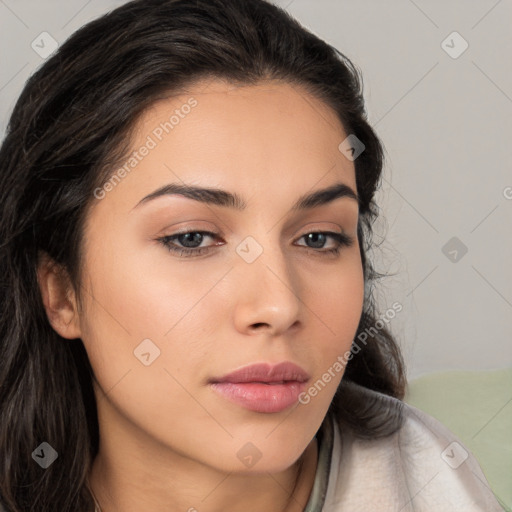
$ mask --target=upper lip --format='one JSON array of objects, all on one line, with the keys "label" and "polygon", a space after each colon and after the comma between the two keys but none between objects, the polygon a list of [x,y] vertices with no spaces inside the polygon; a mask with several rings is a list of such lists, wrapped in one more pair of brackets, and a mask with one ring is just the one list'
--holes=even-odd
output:
[{"label": "upper lip", "polygon": [[231,383],[264,382],[265,383],[269,382],[292,381],[304,382],[310,379],[309,374],[299,366],[290,362],[284,362],[274,365],[266,363],[248,365],[221,377],[213,379],[209,382],[218,383],[224,382]]}]

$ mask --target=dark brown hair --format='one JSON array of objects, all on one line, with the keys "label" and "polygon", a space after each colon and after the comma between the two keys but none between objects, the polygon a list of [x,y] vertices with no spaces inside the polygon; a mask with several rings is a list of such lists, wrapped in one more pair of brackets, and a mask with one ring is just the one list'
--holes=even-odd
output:
[{"label": "dark brown hair", "polygon": [[[98,448],[98,425],[90,364],[81,339],[66,341],[53,330],[47,318],[38,285],[36,270],[40,255],[45,254],[67,271],[79,298],[83,224],[96,187],[109,177],[128,150],[135,122],[155,100],[190,85],[201,78],[218,77],[239,84],[255,84],[264,79],[278,79],[302,87],[334,110],[348,134],[354,134],[366,148],[354,162],[360,213],[358,229],[367,293],[357,334],[368,331],[377,321],[371,285],[381,275],[375,271],[366,256],[378,210],[373,200],[383,169],[383,147],[367,121],[360,72],[347,57],[305,29],[283,10],[263,0],[135,0],[79,28],[28,80],[15,106],[0,151],[0,364],[0,458],[1,470],[0,495],[7,512],[91,511],[95,508],[85,480]],[[400,350],[386,327],[373,330],[365,345],[350,361],[331,407],[338,417],[362,436],[383,436],[398,428],[396,418],[385,411],[384,402],[366,391],[373,390],[390,397],[403,398],[405,379]],[[45,440],[58,452],[58,461],[43,471],[30,455]]]}]

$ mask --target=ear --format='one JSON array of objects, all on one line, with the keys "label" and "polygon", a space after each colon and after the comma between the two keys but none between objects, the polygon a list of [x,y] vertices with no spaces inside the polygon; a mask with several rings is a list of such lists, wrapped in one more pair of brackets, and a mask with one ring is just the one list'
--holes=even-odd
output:
[{"label": "ear", "polygon": [[75,294],[67,272],[62,266],[53,261],[48,255],[42,254],[39,259],[37,271],[37,277],[43,302],[49,322],[55,331],[64,338],[71,339],[81,338],[81,334],[77,304]]}]

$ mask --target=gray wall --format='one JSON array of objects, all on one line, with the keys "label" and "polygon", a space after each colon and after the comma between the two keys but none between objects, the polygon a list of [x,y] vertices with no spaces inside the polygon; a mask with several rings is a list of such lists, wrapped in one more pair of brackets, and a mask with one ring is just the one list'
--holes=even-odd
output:
[{"label": "gray wall", "polygon": [[[382,186],[378,196],[383,216],[376,228],[376,241],[384,239],[373,255],[378,271],[395,274],[381,281],[378,304],[382,315],[397,300],[404,309],[389,323],[403,346],[411,377],[448,369],[492,369],[512,366],[512,159],[510,150],[512,131],[512,77],[510,59],[512,52],[512,3],[504,1],[348,0],[280,0],[275,3],[286,8],[307,27],[354,60],[363,73],[369,120],[385,144],[387,161]],[[8,117],[26,79],[45,60],[31,47],[32,43],[40,54],[52,48],[51,37],[58,45],[83,24],[125,1],[73,0],[0,0],[0,43],[2,59],[0,70],[0,132],[4,133]]]}]

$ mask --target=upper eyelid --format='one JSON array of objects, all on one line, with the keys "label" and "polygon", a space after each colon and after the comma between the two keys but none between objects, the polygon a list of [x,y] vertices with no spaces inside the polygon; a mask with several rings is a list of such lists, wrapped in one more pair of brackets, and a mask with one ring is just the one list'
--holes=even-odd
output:
[{"label": "upper eyelid", "polygon": [[[193,227],[186,226],[177,229],[178,230],[163,236],[172,236],[181,234],[192,233],[196,233],[198,232],[211,234],[217,236],[224,236],[221,229],[218,233],[209,229],[208,227]],[[347,235],[349,230],[344,229],[335,222],[329,222],[329,224],[338,226],[336,228],[330,227],[319,228],[319,227],[310,228],[305,230],[304,234],[312,232],[326,232],[331,231],[336,232],[337,229],[341,229],[341,234],[346,233]],[[324,223],[327,221],[318,221],[313,224]],[[228,231],[232,231],[231,229]]]}]

